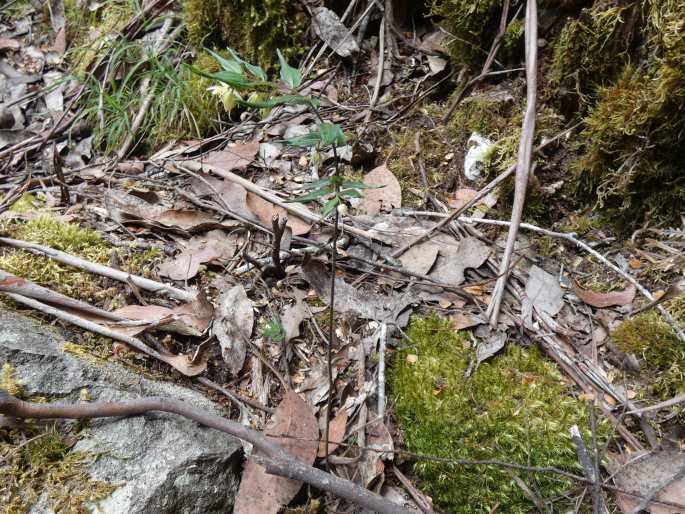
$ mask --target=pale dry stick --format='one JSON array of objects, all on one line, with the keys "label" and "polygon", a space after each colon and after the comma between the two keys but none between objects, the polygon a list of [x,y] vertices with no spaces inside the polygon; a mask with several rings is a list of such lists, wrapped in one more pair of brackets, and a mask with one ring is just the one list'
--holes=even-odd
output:
[{"label": "pale dry stick", "polygon": [[404,508],[387,500],[380,496],[349,481],[307,465],[287,452],[281,446],[260,433],[239,423],[205,411],[181,401],[167,398],[150,397],[118,403],[83,403],[75,405],[53,403],[49,404],[38,404],[21,401],[0,390],[0,413],[12,417],[26,419],[53,419],[57,418],[80,419],[144,415],[152,411],[173,413],[187,418],[200,424],[223,432],[250,443],[261,453],[262,457],[253,456],[258,463],[266,468],[267,473],[301,481],[345,499],[355,504],[382,514],[415,514],[414,511]]},{"label": "pale dry stick", "polygon": [[649,406],[631,410],[626,413],[628,414],[640,414],[655,411],[674,406],[681,403],[685,403],[685,393],[681,393],[667,400]]},{"label": "pale dry stick", "polygon": [[[625,280],[635,286],[636,290],[651,302],[655,301],[653,295],[632,276],[614,264],[601,254],[595,250],[586,243],[576,238],[574,233],[564,233],[551,231],[528,223],[520,223],[519,228],[539,233],[551,237],[565,240],[571,243],[580,249],[586,252],[620,276]],[[444,217],[443,222],[447,219],[454,220],[455,218],[462,223],[494,225],[506,227],[510,227],[511,222],[507,221],[481,218],[475,218],[463,216],[454,216],[454,212],[445,218],[445,214],[432,212],[418,211],[405,211],[411,215],[420,215],[434,217]],[[660,312],[664,319],[671,327],[678,336],[681,341],[685,343],[685,333],[678,323],[663,305],[657,304],[653,306]]]},{"label": "pale dry stick", "polygon": [[57,261],[80,269],[125,283],[130,281],[138,287],[149,292],[159,293],[182,301],[191,302],[197,299],[198,292],[179,289],[172,286],[136,275],[131,274],[106,266],[82,259],[76,256],[39,244],[4,237],[0,237],[0,245],[3,245],[26,250],[32,253],[46,256]]},{"label": "pale dry stick", "polygon": [[362,133],[366,132],[366,127],[372,115],[374,109],[377,104],[383,77],[384,76],[385,56],[385,33],[386,27],[385,18],[385,14],[384,14],[381,21],[379,32],[379,54],[377,75],[375,80],[373,93],[370,102],[369,109],[365,117],[363,125]]},{"label": "pale dry stick", "polygon": [[492,294],[492,299],[487,311],[490,320],[490,324],[493,329],[497,325],[502,301],[508,278],[507,271],[511,262],[519,226],[522,216],[528,184],[528,177],[532,158],[535,127],[537,83],[537,11],[536,0],[527,0],[525,20],[526,70],[527,93],[526,109],[522,125],[516,170],[515,189],[511,220],[506,244],[500,266],[500,271],[503,275],[498,279]]},{"label": "pale dry stick", "polygon": [[383,322],[380,327],[379,344],[378,380],[378,387],[377,391],[378,401],[378,410],[377,415],[382,421],[385,417],[386,404],[385,383],[385,364],[387,340],[387,324]]},{"label": "pale dry stick", "polygon": [[23,278],[19,277],[0,269],[0,292],[6,292],[13,293],[63,307],[84,312],[105,319],[117,322],[125,321],[129,321],[127,318],[99,308],[80,300],[75,299],[41,286]]},{"label": "pale dry stick", "polygon": [[573,425],[570,429],[571,440],[575,447],[577,456],[588,482],[592,485],[593,491],[592,497],[593,503],[593,514],[604,514],[605,510],[601,497],[597,488],[599,481],[597,470],[584,442],[577,425]]},{"label": "pale dry stick", "polygon": [[[218,167],[195,161],[175,161],[174,165],[182,169],[184,168],[196,172],[209,171],[216,175],[242,186],[247,190],[278,206],[310,223],[319,223],[330,225],[330,223],[321,216],[305,208],[301,204],[286,202],[274,194],[233,173]],[[353,226],[340,223],[340,230],[368,240],[379,241],[377,237],[366,231],[357,228]]]},{"label": "pale dry stick", "polygon": [[430,503],[423,493],[421,493],[405,475],[395,466],[393,466],[393,472],[397,478],[402,484],[408,492],[420,510],[425,514],[436,514]]}]

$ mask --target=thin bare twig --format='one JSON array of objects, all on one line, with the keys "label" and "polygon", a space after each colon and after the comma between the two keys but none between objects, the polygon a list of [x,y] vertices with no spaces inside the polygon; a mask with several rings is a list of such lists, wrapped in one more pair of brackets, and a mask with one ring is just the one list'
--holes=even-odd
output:
[{"label": "thin bare twig", "polygon": [[526,109],[522,125],[516,170],[515,191],[510,227],[504,252],[500,266],[500,273],[505,273],[497,282],[492,294],[492,299],[487,311],[492,328],[497,325],[502,300],[508,278],[507,272],[512,257],[524,206],[532,157],[535,125],[537,82],[537,9],[536,0],[527,0],[525,20],[526,66],[527,93],[526,104]]},{"label": "thin bare twig", "polygon": [[136,275],[131,274],[106,266],[82,259],[76,256],[39,244],[4,237],[0,237],[0,244],[26,250],[32,253],[43,255],[62,263],[121,282],[128,283],[129,280],[139,288],[152,292],[163,294],[179,300],[191,302],[197,299],[197,292],[179,289],[172,286]]}]

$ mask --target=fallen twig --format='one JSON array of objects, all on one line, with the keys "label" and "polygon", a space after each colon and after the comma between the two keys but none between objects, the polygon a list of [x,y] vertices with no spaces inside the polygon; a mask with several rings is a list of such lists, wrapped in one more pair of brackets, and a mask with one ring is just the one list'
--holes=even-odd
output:
[{"label": "fallen twig", "polygon": [[[310,223],[318,223],[330,225],[330,223],[319,215],[314,213],[300,204],[287,202],[283,201],[276,195],[231,172],[226,171],[221,168],[196,161],[175,161],[173,164],[181,169],[186,169],[196,172],[209,171],[223,178],[240,185],[249,191],[282,208],[296,216],[301,218]],[[366,231],[341,223],[340,228],[346,232],[366,239],[376,241],[376,237]]]},{"label": "fallen twig", "polygon": [[[586,243],[576,238],[574,233],[565,233],[552,231],[526,223],[520,223],[519,228],[536,232],[550,237],[567,240],[578,248],[588,253],[634,286],[642,295],[653,303],[653,307],[657,308],[666,321],[678,336],[681,341],[685,342],[685,333],[683,330],[665,307],[657,303],[651,293],[632,276],[617,266],[591,247]],[[428,216],[435,217],[445,217],[441,223],[448,219],[451,221],[455,219],[463,223],[484,224],[494,225],[508,227],[512,223],[508,221],[479,218],[475,218],[463,216],[455,216],[454,213],[447,215],[441,213],[417,211],[406,211],[407,214]]]},{"label": "fallen twig", "polygon": [[527,88],[526,109],[522,125],[516,170],[515,191],[510,225],[506,244],[500,266],[500,271],[503,275],[498,280],[492,293],[492,299],[487,311],[492,328],[497,325],[502,300],[508,278],[507,270],[510,264],[523,211],[528,183],[528,177],[532,159],[535,124],[537,84],[537,9],[536,0],[527,0],[525,20],[526,60],[526,72]]},{"label": "fallen twig", "polygon": [[285,451],[282,447],[260,433],[241,424],[202,410],[187,403],[172,399],[151,397],[119,403],[82,403],[74,405],[52,403],[48,404],[37,404],[19,400],[0,390],[0,413],[17,418],[44,419],[60,418],[81,419],[142,415],[152,411],[167,412],[185,417],[205,426],[227,433],[252,444],[261,453],[259,457],[253,454],[269,473],[305,482],[319,489],[332,493],[353,503],[382,514],[412,514],[413,511],[392,503],[380,496],[353,483],[305,464]]},{"label": "fallen twig", "polygon": [[179,289],[172,286],[136,275],[131,274],[106,266],[82,259],[76,256],[39,244],[4,237],[0,237],[0,244],[26,250],[36,254],[44,255],[59,262],[96,274],[122,282],[127,283],[129,280],[138,287],[151,292],[163,294],[182,301],[191,302],[197,299],[197,292]]},{"label": "fallen twig", "polygon": [[162,354],[151,348],[138,339],[116,331],[76,315],[61,310],[28,297],[13,293],[3,292],[7,296],[17,302],[84,329],[125,343],[131,347],[145,354],[168,364],[186,376],[194,376],[206,370],[206,363],[192,364],[190,358],[185,355]]},{"label": "fallen twig", "polygon": [[592,459],[583,440],[577,425],[573,425],[570,429],[571,439],[576,449],[578,459],[583,469],[588,482],[592,485],[593,491],[592,495],[593,505],[593,514],[603,514],[604,510],[603,502],[601,497],[600,490],[596,487],[599,481],[598,471],[594,464],[594,459]]}]

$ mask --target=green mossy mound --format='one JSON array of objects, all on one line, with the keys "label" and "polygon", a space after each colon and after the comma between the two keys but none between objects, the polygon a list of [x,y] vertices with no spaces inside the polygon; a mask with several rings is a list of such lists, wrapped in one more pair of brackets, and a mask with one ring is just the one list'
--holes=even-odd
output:
[{"label": "green mossy mound", "polygon": [[281,49],[286,57],[296,57],[303,52],[302,38],[306,27],[307,20],[298,2],[284,2],[280,0],[183,0],[182,5],[184,22],[187,28],[189,42],[196,47],[218,48],[233,47],[244,59],[267,67],[275,62],[276,49]]},{"label": "green mossy mound", "polygon": [[[582,431],[589,426],[587,406],[569,396],[568,386],[554,365],[542,357],[536,348],[526,349],[512,345],[501,355],[481,365],[469,379],[464,379],[464,373],[474,356],[467,339],[452,329],[450,323],[434,316],[413,321],[407,333],[408,347],[398,354],[389,376],[398,417],[409,451],[453,459],[496,459],[533,466],[554,466],[573,472],[580,472],[569,434],[571,425],[578,425]],[[499,502],[503,510],[514,514],[536,510],[506,471],[498,467],[469,467],[419,460],[413,467],[422,480],[421,486],[444,511],[454,513],[487,513]],[[517,474],[543,499],[551,499],[572,486],[570,482],[556,475],[527,473],[516,470]]]},{"label": "green mossy mound", "polygon": [[[634,354],[641,360],[643,371],[640,376],[647,380],[652,393],[663,400],[669,399],[678,394],[685,392],[685,348],[675,333],[655,309],[647,313],[625,320],[613,331],[612,336],[617,346],[625,352]],[[685,325],[685,297],[680,297],[664,304],[681,326]]]},{"label": "green mossy mound", "polygon": [[[685,160],[685,146],[681,144],[685,131],[685,3],[678,0],[594,1],[541,2],[540,11],[541,36],[549,42],[540,49],[538,112],[548,109],[563,114],[567,126],[579,119],[584,120],[582,131],[575,137],[563,142],[561,170],[565,173],[566,194],[573,196],[578,205],[595,205],[603,209],[606,215],[619,229],[630,229],[650,218],[666,222],[678,221],[685,198],[685,174],[681,163]],[[432,12],[442,17],[442,24],[453,37],[449,48],[457,62],[470,65],[475,73],[480,67],[497,31],[502,5],[501,1],[434,0]],[[515,22],[509,30],[506,48],[511,49],[497,56],[503,64],[520,62],[523,57],[521,48],[514,43],[518,35]],[[508,127],[512,135],[519,129],[514,119]],[[510,15],[520,6],[519,2],[512,5]],[[518,95],[516,102],[524,103],[523,95]]]}]

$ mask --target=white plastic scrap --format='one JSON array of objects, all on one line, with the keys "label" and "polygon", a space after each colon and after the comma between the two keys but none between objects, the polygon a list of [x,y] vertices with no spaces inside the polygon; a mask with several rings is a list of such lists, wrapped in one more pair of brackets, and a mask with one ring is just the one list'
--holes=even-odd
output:
[{"label": "white plastic scrap", "polygon": [[493,142],[474,131],[470,137],[467,144],[468,150],[464,162],[464,173],[467,179],[473,181],[477,179],[482,175],[488,155],[494,146]]}]

